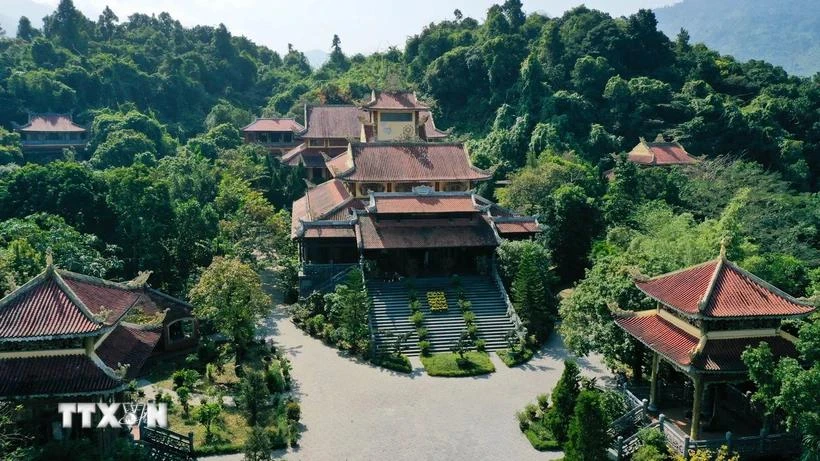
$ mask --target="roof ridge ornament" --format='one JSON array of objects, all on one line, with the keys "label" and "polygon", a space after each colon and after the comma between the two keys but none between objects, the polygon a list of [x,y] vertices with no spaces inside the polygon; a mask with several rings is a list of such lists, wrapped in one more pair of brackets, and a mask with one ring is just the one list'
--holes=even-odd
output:
[{"label": "roof ridge ornament", "polygon": [[50,246],[46,248],[45,255],[46,271],[49,272],[54,272],[53,252],[51,247]]},{"label": "roof ridge ornament", "polygon": [[726,255],[726,237],[721,242],[721,248],[718,260],[706,290],[702,298],[698,303],[698,309],[701,313],[705,311],[708,305],[713,292],[714,292],[718,280],[726,262],[727,262]]},{"label": "roof ridge ornament", "polygon": [[146,286],[148,278],[152,275],[152,271],[148,270],[149,271],[139,271],[137,276],[133,279],[127,282],[126,285],[129,288],[142,288]]}]

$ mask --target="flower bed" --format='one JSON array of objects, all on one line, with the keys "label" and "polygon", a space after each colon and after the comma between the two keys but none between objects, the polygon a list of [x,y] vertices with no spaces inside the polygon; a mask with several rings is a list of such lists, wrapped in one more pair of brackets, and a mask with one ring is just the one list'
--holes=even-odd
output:
[{"label": "flower bed", "polygon": [[438,291],[428,292],[427,291],[426,295],[428,303],[432,312],[439,312],[446,311],[448,307],[447,301],[444,292]]}]

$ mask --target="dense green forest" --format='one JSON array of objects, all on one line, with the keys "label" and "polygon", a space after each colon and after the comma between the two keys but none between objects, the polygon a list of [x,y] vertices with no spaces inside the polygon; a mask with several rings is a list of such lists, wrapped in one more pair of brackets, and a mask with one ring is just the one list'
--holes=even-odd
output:
[{"label": "dense green forest", "polygon": [[[575,289],[561,301],[562,332],[569,347],[578,352],[602,351],[613,368],[630,364],[639,371],[646,358],[611,321],[612,308],[640,310],[648,302],[631,283],[632,272],[654,275],[717,257],[721,241],[727,245],[729,258],[798,297],[820,292],[820,76],[799,78],[763,61],[741,62],[690,41],[685,31],[670,39],[658,30],[654,14],[646,9],[621,19],[580,6],[556,18],[524,13],[519,0],[492,6],[480,21],[455,12],[453,19],[431,24],[409,39],[403,48],[365,56],[344,54],[340,37],[327,37],[334,49],[323,67],[313,70],[302,52],[291,47],[285,56],[230,33],[224,26],[186,28],[168,15],[133,15],[122,21],[108,8],[96,19],[84,17],[69,0],[63,0],[38,31],[26,17],[0,41],[0,292],[6,292],[42,270],[47,247],[60,267],[115,279],[133,278],[140,270],[153,270],[152,284],[177,295],[187,293],[215,256],[235,256],[256,266],[275,266],[285,287],[293,283],[298,262],[290,237],[289,203],[304,192],[303,171],[282,166],[262,148],[242,144],[239,128],[256,116],[290,115],[302,119],[304,103],[349,103],[364,100],[372,89],[414,89],[433,106],[438,127],[452,127],[455,138],[466,141],[476,166],[493,170],[495,180],[510,180],[503,189],[487,183],[479,192],[521,212],[536,214],[543,225],[538,262],[547,297],[565,287]],[[23,162],[19,138],[10,128],[26,121],[28,111],[70,112],[92,131],[87,152],[65,152],[65,159],[45,165]],[[705,161],[688,168],[637,168],[621,155],[643,138],[660,133],[673,137]],[[607,182],[603,172],[614,168],[614,179]]]},{"label": "dense green forest", "polygon": [[774,2],[767,0],[725,0],[717,2],[706,0],[684,0],[669,6],[655,9],[660,29],[669,35],[674,35],[682,28],[686,28],[695,42],[702,42],[713,48],[741,59],[760,59],[782,66],[790,73],[807,76],[820,72],[820,4],[812,0],[781,0]]}]

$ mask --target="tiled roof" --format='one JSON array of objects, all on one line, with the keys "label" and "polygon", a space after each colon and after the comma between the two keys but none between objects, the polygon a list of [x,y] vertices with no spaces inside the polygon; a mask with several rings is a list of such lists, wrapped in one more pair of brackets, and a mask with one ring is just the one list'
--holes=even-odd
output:
[{"label": "tiled roof", "polygon": [[505,234],[528,234],[541,232],[537,223],[534,219],[530,221],[520,221],[522,220],[510,221],[496,222],[496,227],[498,231],[502,236]]},{"label": "tiled roof", "polygon": [[0,302],[0,338],[12,339],[33,338],[48,336],[68,336],[92,333],[103,329],[104,325],[94,319],[71,299],[58,283],[54,276],[49,274],[43,274],[9,295]]},{"label": "tiled roof", "polygon": [[121,324],[113,331],[109,335],[97,349],[96,353],[110,369],[116,370],[122,365],[128,365],[126,378],[131,379],[139,375],[142,366],[155,349],[162,332],[158,329],[139,329]]},{"label": "tiled roof", "polygon": [[300,226],[300,219],[307,221],[312,221],[325,219],[328,214],[335,211],[346,203],[352,200],[352,197],[342,182],[334,179],[328,181],[308,190],[304,196],[293,203],[292,212],[292,236],[296,236],[297,231]]},{"label": "tiled roof", "polygon": [[471,194],[457,195],[451,195],[433,194],[429,196],[419,195],[389,194],[373,194],[373,201],[376,213],[454,213],[477,212],[473,199]]},{"label": "tiled roof", "polygon": [[88,309],[96,315],[101,313],[104,309],[108,311],[106,319],[106,324],[112,324],[126,312],[140,298],[140,293],[117,283],[65,271],[58,272],[68,286]]},{"label": "tiled roof", "polygon": [[675,142],[647,142],[642,140],[628,155],[628,159],[635,163],[646,165],[661,165],[692,164],[697,163],[699,160],[693,157],[679,144]]},{"label": "tiled roof", "polygon": [[701,315],[709,317],[802,316],[814,311],[813,307],[794,298],[721,257],[721,258],[682,270],[659,276],[644,281],[636,280],[636,286],[651,297],[688,315]]},{"label": "tiled roof", "polygon": [[616,324],[650,348],[682,366],[688,366],[691,362],[690,353],[699,342],[699,338],[689,334],[656,315],[624,317],[615,319]]},{"label": "tiled roof", "polygon": [[287,152],[281,159],[282,163],[295,166],[301,163],[306,167],[311,168],[325,168],[324,154],[332,158],[338,156],[346,151],[347,147],[316,147],[310,148],[304,143]]},{"label": "tiled roof", "polygon": [[355,230],[353,226],[344,227],[338,226],[311,226],[305,230],[304,237],[307,238],[348,238],[352,239],[355,238]]},{"label": "tiled roof", "polygon": [[61,114],[38,114],[32,116],[27,124],[19,127],[17,131],[30,132],[84,132],[88,130],[74,123],[69,115]]},{"label": "tiled roof", "polygon": [[483,219],[469,219],[465,218],[447,219],[411,219],[398,221],[388,220],[376,220],[369,216],[360,216],[358,222],[358,233],[359,245],[366,250],[377,249],[422,248],[443,248],[497,246],[497,241],[494,233],[487,222]]},{"label": "tiled roof", "polygon": [[427,116],[424,126],[425,136],[426,139],[438,139],[447,137],[449,134],[436,128],[432,114],[429,110],[419,112],[421,117]]},{"label": "tiled roof", "polygon": [[319,106],[306,106],[306,131],[301,134],[302,138],[314,138],[359,139],[361,135],[361,124],[359,117],[367,117],[365,113],[356,106],[348,105],[323,105]]},{"label": "tiled roof", "polygon": [[292,118],[259,118],[243,128],[242,129],[243,132],[296,132],[301,131],[305,128]]},{"label": "tiled roof", "polygon": [[754,347],[763,342],[768,343],[774,356],[779,357],[787,356],[792,357],[798,356],[794,344],[784,338],[777,336],[768,337],[729,339],[708,339],[702,352],[698,354],[692,362],[693,366],[699,369],[709,371],[738,372],[745,372],[747,368],[742,360],[741,355],[748,347]]},{"label": "tiled roof", "polygon": [[363,106],[370,109],[416,109],[429,109],[429,106],[420,103],[416,97],[415,92],[406,91],[400,92],[372,91],[371,100]]},{"label": "tiled roof", "polygon": [[489,178],[490,174],[472,166],[467,154],[462,144],[446,143],[354,143],[348,151],[326,163],[333,176],[353,181],[425,181],[448,180],[484,180]]},{"label": "tiled roof", "polygon": [[120,387],[122,382],[106,373],[100,368],[86,355],[72,355],[0,359],[0,397],[12,397],[16,398],[29,396],[52,395],[69,395],[106,392]]}]

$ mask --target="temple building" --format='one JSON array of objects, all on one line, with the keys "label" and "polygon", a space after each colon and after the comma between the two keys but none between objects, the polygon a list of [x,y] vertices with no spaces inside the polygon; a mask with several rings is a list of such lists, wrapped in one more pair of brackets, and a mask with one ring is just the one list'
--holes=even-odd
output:
[{"label": "temple building", "polygon": [[45,113],[43,114],[30,114],[28,122],[24,125],[17,125],[13,128],[21,134],[21,143],[24,154],[58,155],[62,153],[63,149],[70,148],[81,150],[87,146],[87,129],[73,122],[70,114]]},{"label": "temple building", "polygon": [[252,144],[260,144],[268,149],[273,154],[279,156],[283,155],[298,144],[297,138],[297,134],[304,130],[303,126],[291,118],[259,118],[241,129],[245,143]]},{"label": "temple building", "polygon": [[429,106],[420,102],[412,92],[380,92],[372,91],[370,101],[360,106],[352,105],[306,105],[304,119],[307,127],[297,135],[303,142],[283,155],[282,162],[292,166],[301,165],[306,169],[308,179],[316,184],[333,177],[326,165],[327,161],[336,157],[347,151],[350,143],[369,143],[383,141],[430,142],[444,140],[449,134],[436,128]]},{"label": "temple building", "polygon": [[[198,342],[198,323],[189,304],[153,289],[147,285],[148,272],[129,282],[118,283],[58,269],[52,263],[48,263],[44,271],[0,300],[0,399],[39,399],[45,401],[75,401],[79,398],[107,398],[126,389],[129,381],[143,373],[147,363],[164,353],[193,348]],[[50,412],[56,411],[56,405],[47,407]],[[41,415],[29,415],[36,420]]]},{"label": "temple building", "polygon": [[700,160],[688,153],[681,144],[673,140],[667,141],[662,134],[658,134],[655,140],[651,142],[647,142],[643,137],[639,138],[640,142],[626,155],[629,161],[639,165],[648,166],[692,165],[699,162]]},{"label": "temple building", "polygon": [[[816,310],[809,303],[796,299],[727,260],[723,248],[718,258],[689,268],[651,278],[637,278],[635,284],[644,293],[658,303],[655,309],[637,312],[622,312],[615,320],[616,324],[652,351],[653,357],[649,399],[650,410],[664,406],[668,409],[681,401],[659,402],[659,368],[662,362],[684,376],[691,400],[691,412],[681,413],[682,426],[689,425],[689,438],[693,441],[701,438],[701,420],[703,411],[712,421],[719,415],[719,403],[730,401],[725,397],[728,384],[740,384],[749,382],[748,371],[741,358],[743,350],[767,342],[775,356],[796,356],[795,337],[782,325],[782,320],[806,317]],[[707,396],[711,404],[703,404]],[[733,433],[740,428],[730,428]]]}]

